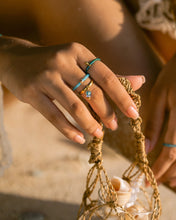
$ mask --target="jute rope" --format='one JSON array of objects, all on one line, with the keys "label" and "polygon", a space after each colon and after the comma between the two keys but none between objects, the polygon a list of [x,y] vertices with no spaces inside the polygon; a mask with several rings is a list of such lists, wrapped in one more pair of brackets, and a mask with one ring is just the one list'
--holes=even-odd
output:
[{"label": "jute rope", "polygon": [[[88,144],[88,148],[91,153],[89,161],[90,164],[94,164],[90,169],[87,176],[85,193],[84,191],[81,205],[79,210],[77,219],[82,220],[90,220],[96,216],[100,219],[106,220],[109,216],[114,215],[119,216],[123,212],[124,219],[128,218],[129,219],[135,220],[135,217],[131,214],[124,208],[118,204],[118,198],[105,169],[102,164],[102,150],[103,138],[94,137],[92,141]],[[145,138],[141,130],[142,119],[140,117],[135,120],[131,119],[131,126],[133,130],[136,141],[136,153],[134,162],[130,166],[123,174],[123,179],[129,182],[129,183],[140,176],[145,175],[146,179],[150,184],[153,190],[151,201],[144,188],[140,190],[145,194],[147,199],[150,200],[150,208],[152,209],[152,213],[151,220],[158,220],[160,216],[161,212],[160,196],[157,184],[152,171],[149,166],[147,156],[145,152],[145,146],[144,142]],[[119,78],[119,80],[133,100],[137,107],[138,111],[141,105],[140,96],[133,91],[131,87],[130,82],[125,78]],[[93,199],[93,195],[92,195],[95,190],[99,182],[99,192],[101,196],[103,203],[100,203],[98,199]],[[109,208],[107,213],[102,216],[100,214],[101,209],[106,207]],[[94,117],[99,121],[100,121],[97,115],[93,112]],[[103,130],[103,125],[101,122],[102,128]]]}]

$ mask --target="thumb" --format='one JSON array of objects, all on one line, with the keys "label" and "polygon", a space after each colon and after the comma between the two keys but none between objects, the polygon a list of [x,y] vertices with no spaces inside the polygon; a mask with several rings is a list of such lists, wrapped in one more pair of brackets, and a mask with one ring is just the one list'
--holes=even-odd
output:
[{"label": "thumb", "polygon": [[[124,76],[125,78],[129,80],[134,91],[138,90],[145,82],[146,80],[145,81],[145,76],[143,75],[133,75],[131,76]],[[120,77],[119,75],[118,77]],[[123,77],[122,75],[121,77]]]}]

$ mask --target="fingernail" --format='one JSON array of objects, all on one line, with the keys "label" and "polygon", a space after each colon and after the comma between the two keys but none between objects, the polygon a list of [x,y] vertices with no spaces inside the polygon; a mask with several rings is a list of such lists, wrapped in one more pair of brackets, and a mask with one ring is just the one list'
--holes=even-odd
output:
[{"label": "fingernail", "polygon": [[117,122],[114,118],[109,124],[109,128],[112,130],[116,130],[118,126]]},{"label": "fingernail", "polygon": [[139,116],[139,114],[136,109],[132,106],[130,106],[127,111],[127,112],[129,116],[130,117],[134,119],[137,119]]},{"label": "fingernail", "polygon": [[85,139],[81,136],[80,135],[76,135],[74,138],[74,141],[78,142],[76,143],[84,144],[85,143]]},{"label": "fingernail", "polygon": [[142,80],[143,85],[146,81],[145,76],[141,75],[143,76],[141,76]]},{"label": "fingernail", "polygon": [[95,132],[94,131],[93,135],[99,138],[101,138],[103,135],[104,134],[102,130],[98,128],[97,128]]},{"label": "fingernail", "polygon": [[147,154],[150,152],[150,140],[146,138],[145,141],[145,150]]}]

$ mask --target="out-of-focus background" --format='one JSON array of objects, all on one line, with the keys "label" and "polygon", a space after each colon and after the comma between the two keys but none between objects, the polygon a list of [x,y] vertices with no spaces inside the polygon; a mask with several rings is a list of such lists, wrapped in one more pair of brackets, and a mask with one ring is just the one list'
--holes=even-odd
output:
[{"label": "out-of-focus background", "polygon": [[[64,137],[40,114],[31,107],[14,99],[8,103],[9,97],[5,103],[5,109],[4,113],[6,130],[8,134],[11,143],[13,154],[13,162],[11,166],[0,179],[0,220],[19,220],[22,213],[27,212],[38,212],[43,214],[47,220],[72,220],[76,219],[76,215],[80,204],[85,184],[87,172],[90,167],[88,164],[89,153],[85,145],[83,146],[70,142]],[[126,159],[116,153],[108,146],[104,145],[104,164],[110,177],[114,175],[121,176],[124,170],[128,167],[129,163]],[[161,198],[162,202],[163,212],[161,220],[175,220],[176,209],[175,211],[176,198],[175,194],[165,187],[160,185]]]}]

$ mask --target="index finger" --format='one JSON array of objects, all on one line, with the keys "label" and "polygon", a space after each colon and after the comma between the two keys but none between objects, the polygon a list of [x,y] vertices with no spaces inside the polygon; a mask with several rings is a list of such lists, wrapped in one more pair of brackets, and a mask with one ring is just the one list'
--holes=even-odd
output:
[{"label": "index finger", "polygon": [[[116,75],[102,62],[101,61],[97,61],[90,67],[89,72],[90,75],[95,81],[108,95],[114,102],[125,115],[134,119],[138,118],[139,116],[136,106],[132,99],[129,95],[124,87],[120,82]],[[79,61],[80,66],[84,69],[86,68],[86,62],[95,59],[95,57],[92,57],[92,59],[83,60],[86,58],[80,58]]]},{"label": "index finger", "polygon": [[174,162],[176,158],[176,148],[172,148],[164,147],[163,148],[159,156],[153,166],[152,169],[156,179],[157,180],[161,179],[162,177],[171,166]]}]

